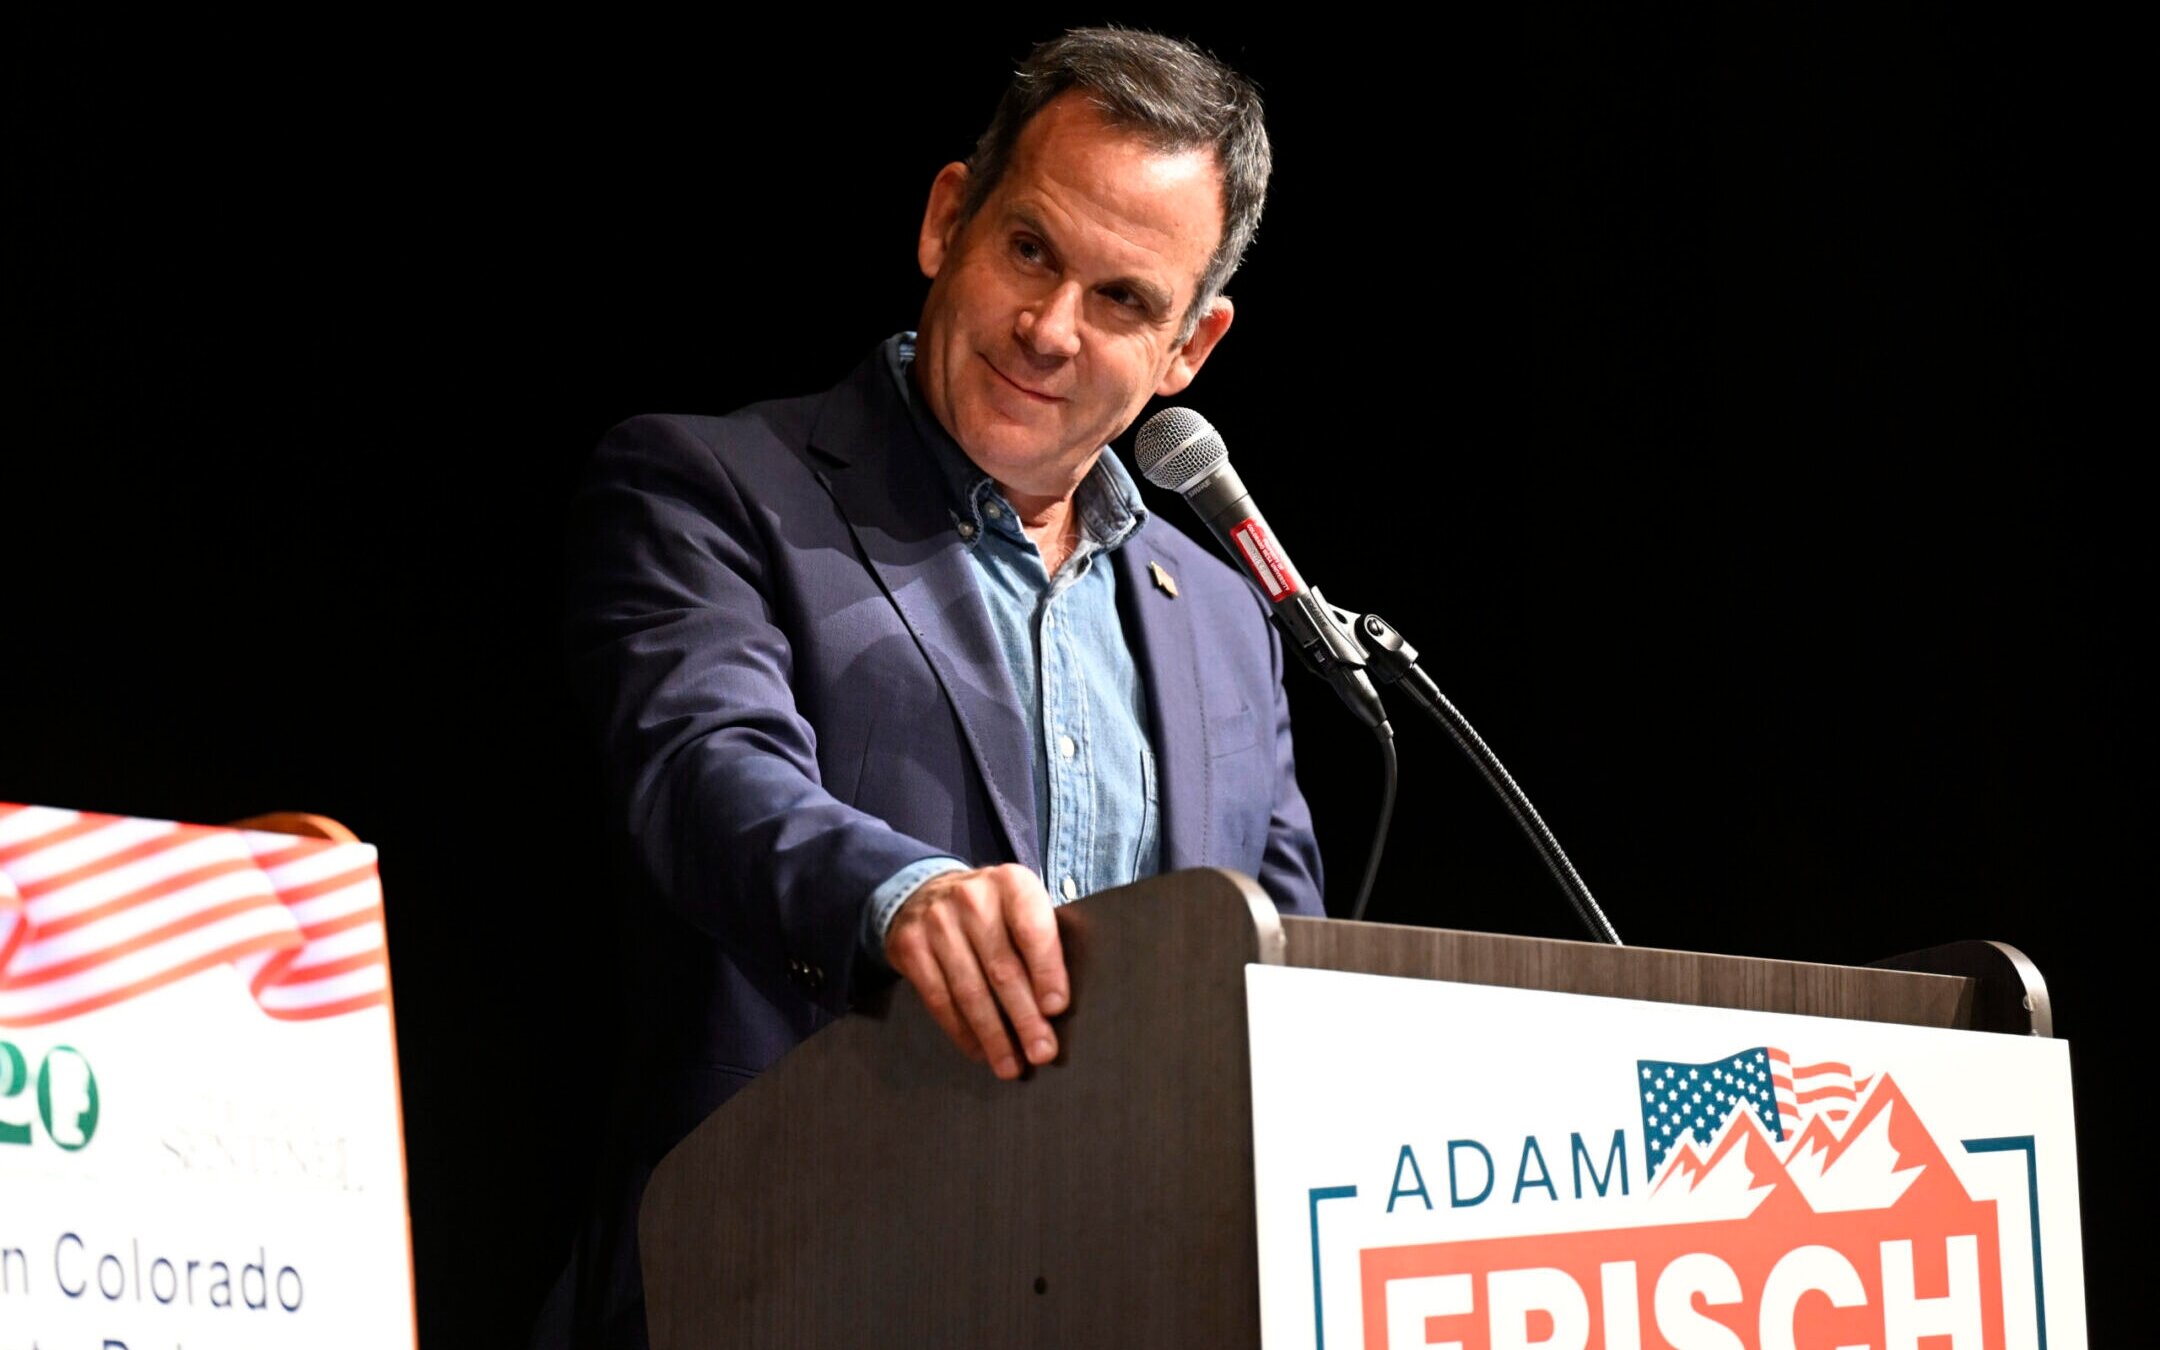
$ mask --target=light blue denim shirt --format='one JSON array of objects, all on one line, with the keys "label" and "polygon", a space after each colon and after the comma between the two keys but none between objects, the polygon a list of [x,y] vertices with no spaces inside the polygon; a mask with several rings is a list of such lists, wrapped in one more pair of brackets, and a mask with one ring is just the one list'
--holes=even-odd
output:
[{"label": "light blue denim shirt", "polygon": [[[1080,541],[1053,577],[994,481],[973,463],[922,405],[909,372],[914,353],[912,333],[902,333],[885,344],[889,367],[946,479],[953,530],[967,553],[1030,729],[1037,832],[1046,883],[1056,904],[1153,874],[1159,863],[1159,806],[1156,769],[1147,731],[1146,693],[1123,633],[1107,554],[1135,533],[1147,516],[1137,487],[1108,446],[1074,494]],[[974,865],[955,858],[928,858],[909,866],[875,889],[864,911],[863,944],[882,959],[884,935],[893,915],[913,891],[932,876]]]}]

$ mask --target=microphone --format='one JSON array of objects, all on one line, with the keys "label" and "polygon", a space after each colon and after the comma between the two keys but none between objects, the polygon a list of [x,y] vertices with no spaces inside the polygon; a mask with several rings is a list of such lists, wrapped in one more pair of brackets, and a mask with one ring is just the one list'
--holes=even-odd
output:
[{"label": "microphone", "polygon": [[1205,522],[1221,546],[1270,600],[1274,619],[1306,665],[1329,682],[1360,720],[1384,736],[1392,736],[1380,698],[1365,670],[1367,653],[1316,588],[1308,587],[1268,527],[1228,459],[1224,438],[1203,416],[1184,407],[1168,407],[1147,420],[1136,435],[1136,461],[1143,476],[1156,486],[1182,495]]}]

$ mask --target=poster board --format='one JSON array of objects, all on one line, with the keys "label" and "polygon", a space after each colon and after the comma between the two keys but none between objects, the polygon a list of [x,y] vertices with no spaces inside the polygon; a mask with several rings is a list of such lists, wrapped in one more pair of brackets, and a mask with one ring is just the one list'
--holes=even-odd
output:
[{"label": "poster board", "polygon": [[376,851],[369,845],[0,803],[0,1196],[0,1350],[70,1347],[395,1347],[415,1344],[410,1236],[388,961]]},{"label": "poster board", "polygon": [[1262,1330],[1267,1349],[1428,1346],[1557,1350],[1787,1350],[1795,1346],[1953,1344],[1961,1350],[2076,1350],[2086,1344],[2068,1047],[2053,1040],[1256,965],[1248,968]]}]

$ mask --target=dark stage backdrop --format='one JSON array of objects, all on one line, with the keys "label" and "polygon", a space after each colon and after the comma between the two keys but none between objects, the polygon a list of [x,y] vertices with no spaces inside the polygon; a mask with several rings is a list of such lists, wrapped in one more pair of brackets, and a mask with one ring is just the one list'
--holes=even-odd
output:
[{"label": "dark stage backdrop", "polygon": [[[1629,940],[1639,944],[1853,963],[1963,936],[2012,941],[2047,973],[2076,1059],[2094,1331],[2129,1307],[2138,1004],[2129,992],[2153,925],[2108,903],[2145,904],[2131,791],[2143,737],[2129,651],[2150,587],[2100,409],[2126,368],[2093,329],[2123,285],[2110,197],[2119,100],[2093,53],[2113,41],[2044,19],[1825,17],[1788,8],[1730,16],[1472,18],[1348,35],[1142,20],[1199,37],[1263,82],[1279,151],[1274,201],[1235,293],[1237,325],[1185,401],[1209,415],[1309,580],[1396,623],[1530,791]],[[589,27],[16,28],[8,49],[7,453],[0,488],[6,591],[0,798],[213,822],[276,807],[333,813],[381,846],[399,1011],[421,1324],[430,1346],[514,1343],[562,1252],[616,1048],[608,1001],[611,909],[587,753],[561,698],[554,645],[559,507],[576,462],[610,424],[637,411],[713,411],[825,385],[919,307],[914,228],[935,169],[964,153],[1027,44],[1091,13],[995,26]],[[1565,906],[1500,808],[1437,730],[1402,722],[1402,800],[1374,918],[1572,937]],[[1293,675],[1301,767],[1342,907],[1353,889],[1378,788],[1377,757],[1326,691]]]}]

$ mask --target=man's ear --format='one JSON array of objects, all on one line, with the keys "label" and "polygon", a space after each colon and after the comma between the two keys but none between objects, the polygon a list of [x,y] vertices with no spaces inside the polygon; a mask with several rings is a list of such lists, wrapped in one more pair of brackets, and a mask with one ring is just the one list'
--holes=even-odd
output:
[{"label": "man's ear", "polygon": [[1219,296],[1201,317],[1186,342],[1177,350],[1163,379],[1155,391],[1157,395],[1167,397],[1180,393],[1190,384],[1209,355],[1231,325],[1234,315],[1234,306],[1228,296]]},{"label": "man's ear", "polygon": [[918,263],[925,277],[935,279],[956,242],[965,200],[968,172],[964,163],[952,162],[943,167],[934,179],[921,226],[918,243]]}]

